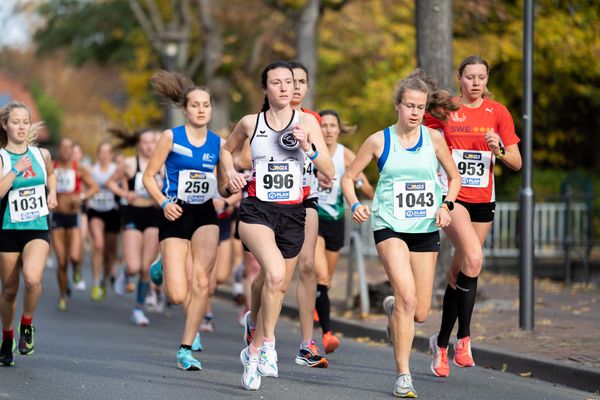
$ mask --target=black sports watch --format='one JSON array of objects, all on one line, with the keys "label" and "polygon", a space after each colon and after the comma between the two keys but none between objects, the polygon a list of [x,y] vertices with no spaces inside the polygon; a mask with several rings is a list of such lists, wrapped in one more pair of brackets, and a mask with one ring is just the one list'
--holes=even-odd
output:
[{"label": "black sports watch", "polygon": [[447,200],[443,201],[443,205],[444,203],[448,208],[449,211],[452,211],[454,208],[454,202],[452,201]]}]

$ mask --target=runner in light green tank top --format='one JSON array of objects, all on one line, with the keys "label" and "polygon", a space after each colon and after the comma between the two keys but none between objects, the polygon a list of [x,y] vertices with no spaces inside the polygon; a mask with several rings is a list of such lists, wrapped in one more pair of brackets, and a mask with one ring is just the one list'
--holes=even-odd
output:
[{"label": "runner in light green tank top", "polygon": [[[13,182],[10,193],[13,194],[4,197],[2,203],[2,230],[45,230],[49,229],[48,222],[48,211],[46,201],[46,170],[44,165],[39,162],[43,160],[40,149],[36,147],[29,147],[24,154],[17,154],[4,150],[2,156],[3,161],[10,165],[9,170],[24,156],[28,156],[31,161],[31,166],[22,173],[17,176]],[[18,219],[18,214],[22,217]]]},{"label": "runner in light green tank top", "polygon": [[[427,107],[448,112],[451,97],[449,93],[437,89],[433,80],[422,71],[417,71],[399,83],[394,99],[394,104],[398,119],[394,125],[370,136],[363,145],[342,179],[342,188],[346,199],[352,206],[354,222],[364,223],[371,214],[370,208],[360,203],[355,194],[354,181],[373,159],[377,159],[380,175],[373,206],[372,222],[377,250],[391,284],[394,295],[386,298],[383,305],[389,321],[388,335],[392,342],[398,375],[393,392],[395,397],[413,398],[417,397],[409,367],[409,361],[416,322],[426,321],[431,302],[436,259],[439,248],[439,229],[448,226],[451,221],[450,212],[461,185],[459,173],[442,136],[436,131],[420,125]],[[438,162],[449,175],[449,188],[445,202],[441,203],[441,190],[437,177]]]},{"label": "runner in light green tank top", "polygon": [[[30,111],[25,104],[13,100],[0,109],[0,254],[1,262],[0,286],[5,294],[13,292],[14,296],[0,296],[0,319],[2,323],[2,341],[0,345],[0,365],[10,366],[14,364],[13,352],[16,347],[21,355],[33,354],[35,345],[33,319],[42,291],[41,284],[44,268],[49,254],[50,240],[48,225],[48,213],[57,206],[56,191],[56,180],[49,151],[31,145],[41,124],[32,124]],[[18,345],[15,341],[14,320],[21,273],[27,282],[23,289],[22,315],[18,327],[19,336]]]}]

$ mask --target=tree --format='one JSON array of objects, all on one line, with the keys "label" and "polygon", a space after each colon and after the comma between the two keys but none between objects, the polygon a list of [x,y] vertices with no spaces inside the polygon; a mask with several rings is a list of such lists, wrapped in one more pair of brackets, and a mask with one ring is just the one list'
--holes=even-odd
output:
[{"label": "tree", "polygon": [[453,39],[452,30],[452,0],[415,0],[416,10],[417,65],[429,73],[438,83],[440,87],[453,92],[453,70],[452,43]]}]

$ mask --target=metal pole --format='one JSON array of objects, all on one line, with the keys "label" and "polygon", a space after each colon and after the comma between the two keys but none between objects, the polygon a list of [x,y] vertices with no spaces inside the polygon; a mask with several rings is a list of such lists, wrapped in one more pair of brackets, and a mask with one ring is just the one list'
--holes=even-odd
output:
[{"label": "metal pole", "polygon": [[533,67],[533,0],[525,0],[524,7],[524,32],[523,55],[523,75],[524,79],[523,88],[524,109],[523,118],[523,141],[522,145],[523,155],[523,180],[519,198],[521,215],[520,222],[520,231],[521,243],[519,255],[521,269],[520,274],[520,297],[519,324],[521,329],[528,331],[534,330],[534,281],[533,270],[534,262],[533,229],[534,194],[532,187],[532,89]]}]

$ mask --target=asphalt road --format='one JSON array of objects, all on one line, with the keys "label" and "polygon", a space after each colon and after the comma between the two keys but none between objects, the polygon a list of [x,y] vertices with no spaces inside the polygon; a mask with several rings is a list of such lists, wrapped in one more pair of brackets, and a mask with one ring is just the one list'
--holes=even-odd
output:
[{"label": "asphalt road", "polygon": [[[311,369],[295,365],[293,361],[299,340],[299,332],[293,320],[281,319],[277,329],[280,378],[264,378],[259,392],[248,392],[242,389],[240,382],[242,370],[239,357],[243,329],[237,324],[238,309],[228,302],[215,301],[216,333],[202,335],[205,352],[197,353],[204,366],[201,372],[185,372],[176,367],[175,355],[179,343],[183,320],[180,308],[173,308],[171,317],[148,313],[151,323],[147,328],[134,327],[128,322],[133,295],[120,298],[110,292],[105,302],[98,304],[89,301],[89,292],[75,292],[67,312],[56,311],[57,291],[53,270],[46,270],[44,281],[44,294],[34,322],[37,330],[35,355],[29,356],[15,355],[16,366],[0,368],[0,399],[228,399],[243,398],[266,399],[390,399],[396,376],[391,348],[385,345],[342,340],[341,348],[329,357],[330,369]],[[421,399],[570,399],[597,399],[594,395],[545,382],[481,368],[461,369],[453,368],[449,379],[434,378],[429,370],[430,355],[414,352],[412,356],[412,370],[415,387]]]}]

